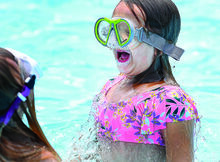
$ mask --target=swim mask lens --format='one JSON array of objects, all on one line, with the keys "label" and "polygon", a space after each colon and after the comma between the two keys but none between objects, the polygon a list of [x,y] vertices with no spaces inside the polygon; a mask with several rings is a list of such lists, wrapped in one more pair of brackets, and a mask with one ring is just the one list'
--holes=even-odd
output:
[{"label": "swim mask lens", "polygon": [[42,75],[42,72],[36,60],[35,60],[29,56],[23,53],[10,48],[4,48],[13,54],[16,58],[18,61],[21,68],[24,69],[25,72],[27,76],[31,75],[35,75],[38,80]]}]

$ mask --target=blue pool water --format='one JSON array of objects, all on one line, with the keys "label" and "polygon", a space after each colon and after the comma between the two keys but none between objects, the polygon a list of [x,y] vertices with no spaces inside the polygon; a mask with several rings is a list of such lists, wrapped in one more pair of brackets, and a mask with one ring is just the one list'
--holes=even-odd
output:
[{"label": "blue pool water", "polygon": [[[110,17],[113,9],[119,0],[87,0],[81,1],[71,0],[61,1],[55,0],[51,1],[39,0],[0,0],[0,47],[10,47],[28,54],[38,61],[43,71],[43,76],[38,82],[36,86],[36,101],[38,118],[46,135],[51,143],[63,159],[67,159],[71,150],[72,139],[80,129],[80,125],[87,119],[93,97],[107,80],[118,73],[111,52],[100,45],[96,41],[93,32],[93,28],[95,20],[102,16]],[[220,5],[219,0],[174,0],[179,9],[182,19],[182,28],[178,44],[186,50],[182,58],[181,62],[173,62],[176,66],[174,70],[175,76],[180,84],[196,101],[201,118],[201,127],[197,144],[196,161],[203,162],[214,162],[220,160],[219,148],[220,144],[219,136],[220,132],[219,126],[220,102],[220,68],[219,63],[220,59],[219,50],[220,33],[218,30],[220,27]]]}]

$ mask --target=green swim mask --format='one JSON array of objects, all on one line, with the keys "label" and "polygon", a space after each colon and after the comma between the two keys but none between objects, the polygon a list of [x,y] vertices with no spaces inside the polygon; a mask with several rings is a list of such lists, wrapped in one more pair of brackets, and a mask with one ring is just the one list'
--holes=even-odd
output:
[{"label": "green swim mask", "polygon": [[179,60],[182,55],[184,51],[184,50],[170,43],[162,37],[156,34],[149,31],[145,28],[143,27],[139,28],[135,28],[135,27],[132,22],[127,19],[123,18],[113,19],[104,18],[100,18],[96,21],[94,31],[95,29],[95,35],[98,42],[107,47],[113,49],[129,49],[129,45],[130,45],[136,40],[141,43],[143,42],[156,48],[169,56],[170,56],[176,60]]}]

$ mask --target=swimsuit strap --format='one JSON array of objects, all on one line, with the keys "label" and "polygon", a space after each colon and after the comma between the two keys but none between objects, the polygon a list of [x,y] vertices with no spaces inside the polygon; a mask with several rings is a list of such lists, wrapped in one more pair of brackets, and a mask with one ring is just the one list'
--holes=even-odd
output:
[{"label": "swimsuit strap", "polygon": [[111,88],[116,84],[126,77],[124,74],[119,74],[118,76],[108,80],[104,87],[103,86],[102,93],[106,94],[110,89]]}]

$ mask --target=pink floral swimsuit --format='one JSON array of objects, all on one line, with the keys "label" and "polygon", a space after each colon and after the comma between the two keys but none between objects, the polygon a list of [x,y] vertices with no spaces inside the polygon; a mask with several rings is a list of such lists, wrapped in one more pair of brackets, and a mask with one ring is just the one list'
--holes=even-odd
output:
[{"label": "pink floral swimsuit", "polygon": [[194,102],[191,97],[186,94],[180,87],[168,85],[159,87],[159,88],[140,94],[122,102],[117,103],[109,104],[106,99],[106,95],[110,88],[120,81],[126,77],[124,75],[120,75],[115,78],[108,81],[104,87],[101,92],[97,97],[96,102],[96,113],[95,118],[98,125],[98,135],[102,137],[103,136],[111,139],[114,141],[120,141],[137,143],[165,145],[161,132],[162,129],[166,129],[166,122],[176,122],[180,121],[196,119],[196,121],[199,121],[197,110]]}]

